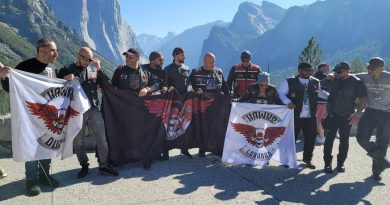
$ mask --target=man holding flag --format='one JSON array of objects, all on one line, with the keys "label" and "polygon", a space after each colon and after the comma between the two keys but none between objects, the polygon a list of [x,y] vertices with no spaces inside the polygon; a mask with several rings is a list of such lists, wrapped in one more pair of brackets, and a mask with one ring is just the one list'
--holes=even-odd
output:
[{"label": "man holding flag", "polygon": [[[56,43],[52,39],[43,38],[38,41],[36,45],[37,53],[36,57],[26,60],[18,64],[15,69],[23,71],[41,75],[52,78],[55,78],[55,74],[54,70],[49,64],[54,63],[58,55]],[[51,162],[51,159],[45,159],[41,160],[25,161],[26,177],[26,184],[27,194],[33,196],[39,195],[41,191],[39,185],[47,186],[58,187],[59,183],[56,179],[49,175],[49,171]],[[2,78],[1,82],[4,90],[9,92],[8,68],[1,68],[0,77]]]}]

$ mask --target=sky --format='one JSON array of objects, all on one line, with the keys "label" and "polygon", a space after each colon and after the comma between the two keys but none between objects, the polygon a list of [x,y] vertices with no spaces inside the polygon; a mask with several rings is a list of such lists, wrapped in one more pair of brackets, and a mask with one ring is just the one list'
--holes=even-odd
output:
[{"label": "sky", "polygon": [[[220,20],[227,22],[231,22],[241,3],[247,1],[252,2],[256,4],[261,5],[262,0],[141,0],[120,0],[121,14],[137,35],[145,33],[164,37],[169,31],[178,34],[189,28]],[[299,6],[311,4],[317,0],[267,0],[287,9],[287,8],[295,5]]]}]

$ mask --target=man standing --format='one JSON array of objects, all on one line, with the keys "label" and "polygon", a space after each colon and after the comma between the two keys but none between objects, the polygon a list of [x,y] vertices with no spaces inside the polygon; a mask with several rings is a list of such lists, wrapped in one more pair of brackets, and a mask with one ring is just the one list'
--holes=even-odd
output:
[{"label": "man standing", "polygon": [[304,141],[303,160],[308,168],[315,169],[315,165],[311,163],[315,143],[316,135],[316,119],[315,117],[317,105],[317,92],[319,84],[318,79],[311,77],[312,71],[312,66],[308,63],[300,63],[298,66],[298,75],[289,78],[281,83],[278,92],[280,98],[285,105],[290,109],[294,109],[295,138],[296,141],[301,130],[303,131]]},{"label": "man standing", "polygon": [[[378,56],[370,60],[367,66],[368,73],[363,73],[356,75],[366,84],[368,95],[368,106],[365,111],[358,124],[357,139],[358,143],[368,152],[368,154],[373,160],[372,170],[374,179],[380,181],[381,179],[381,174],[385,169],[390,167],[390,163],[386,159],[386,155],[388,144],[390,137],[390,73],[384,70],[384,60]],[[375,142],[371,142],[370,139],[374,129],[376,129],[376,135]]]},{"label": "man standing", "polygon": [[67,80],[78,80],[87,96],[91,105],[91,108],[83,114],[83,124],[82,128],[74,140],[74,148],[76,152],[78,160],[82,168],[78,174],[78,178],[83,178],[88,174],[89,166],[89,160],[85,149],[84,140],[85,131],[86,125],[93,133],[96,138],[99,167],[99,172],[106,175],[114,176],[118,176],[118,173],[108,165],[108,146],[105,131],[104,121],[101,113],[99,109],[99,103],[97,91],[98,85],[102,85],[104,80],[108,81],[108,77],[102,71],[99,59],[93,57],[93,53],[91,49],[87,47],[82,47],[77,54],[77,62],[73,63],[68,66],[61,69],[58,76],[59,78],[63,78]]},{"label": "man standing", "polygon": [[329,71],[329,65],[325,63],[321,63],[323,64],[318,65],[318,71],[313,76],[319,80],[320,80],[320,88],[318,94],[317,103],[318,103],[316,111],[317,128],[317,132],[318,134],[316,139],[317,143],[322,144],[325,142],[325,137],[324,130],[322,126],[322,120],[326,115],[326,109],[327,95],[326,93],[328,92],[323,84],[325,83],[326,85],[326,80],[327,74]]},{"label": "man standing", "polygon": [[[171,90],[176,89],[181,95],[185,94],[188,90],[188,80],[190,73],[190,69],[184,63],[185,57],[185,53],[183,49],[179,47],[175,47],[172,53],[173,59],[174,59],[172,63],[164,68],[164,69],[166,76],[166,83],[168,87],[168,91],[173,91]],[[187,148],[182,148],[181,150],[181,154],[183,154],[186,158],[191,159],[192,155],[189,153]],[[169,158],[169,151],[165,150],[161,158],[163,160],[168,160]]]},{"label": "man standing", "polygon": [[[0,76],[2,79],[6,77],[5,76],[7,75],[7,68],[5,68],[5,67],[0,61]],[[0,179],[4,178],[8,175],[7,174],[4,169],[0,167]]]},{"label": "man standing", "polygon": [[250,85],[257,82],[257,77],[261,70],[259,66],[255,64],[251,63],[251,53],[246,50],[241,53],[241,64],[237,64],[232,67],[229,73],[227,80],[228,89],[232,91],[235,97],[241,97],[249,86]]},{"label": "man standing", "polygon": [[[16,69],[31,73],[43,75],[47,77],[55,78],[55,71],[52,65],[55,61],[58,55],[56,43],[52,39],[44,38],[37,41],[36,48],[37,54],[35,58],[28,59],[18,64],[15,68]],[[26,176],[26,184],[27,194],[31,196],[35,196],[40,194],[41,190],[39,185],[47,186],[58,187],[59,183],[53,177],[49,175],[49,171],[51,162],[51,159],[41,160],[31,161],[25,162]],[[8,72],[7,68],[2,68],[0,74],[2,86],[5,91],[9,92],[9,79],[5,76],[7,76]]]},{"label": "man standing", "polygon": [[154,51],[150,53],[149,58],[149,64],[144,65],[144,67],[148,69],[151,74],[151,75],[150,79],[152,84],[155,86],[156,90],[162,90],[162,92],[166,92],[167,90],[165,79],[165,73],[163,69],[162,71],[162,67],[164,60],[162,53],[155,51]]},{"label": "man standing", "polygon": [[[357,123],[367,102],[367,93],[365,85],[361,80],[350,74],[350,65],[346,62],[339,62],[334,69],[335,77],[332,83],[327,102],[327,115],[324,121],[325,129],[324,158],[325,166],[324,170],[327,174],[332,172],[332,151],[334,139],[335,139],[337,130],[339,130],[340,138],[339,153],[337,156],[337,172],[345,172],[344,162],[346,161],[349,145],[349,136],[351,128],[351,125]],[[355,111],[357,98],[358,102],[356,113]]]},{"label": "man standing", "polygon": [[[215,57],[213,53],[206,53],[204,57],[204,63],[201,67],[193,69],[191,73],[189,78],[189,82],[192,86],[193,90],[198,94],[202,94],[204,92],[217,93],[221,93],[228,94],[229,92],[227,85],[224,79],[223,74],[221,69],[215,66]],[[203,149],[199,149],[199,157],[205,157],[205,152]]]},{"label": "man standing", "polygon": [[[138,51],[134,48],[130,48],[129,50],[123,53],[126,59],[126,65],[120,65],[114,72],[111,82],[112,86],[118,89],[122,90],[126,90],[138,93],[138,97],[143,97],[152,92],[156,90],[156,88],[151,78],[151,72],[146,67],[139,64],[140,55]],[[143,161],[143,166],[145,170],[151,170],[151,161]]]}]

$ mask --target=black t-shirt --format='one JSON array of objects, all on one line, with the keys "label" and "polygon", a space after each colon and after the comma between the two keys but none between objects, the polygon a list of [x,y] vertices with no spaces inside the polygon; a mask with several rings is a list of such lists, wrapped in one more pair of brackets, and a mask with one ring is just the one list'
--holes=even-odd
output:
[{"label": "black t-shirt", "polygon": [[356,104],[356,99],[361,98],[367,97],[367,90],[365,84],[359,79],[354,76],[352,76],[344,80],[342,80],[335,78],[332,83],[327,103],[327,109],[328,113],[333,114],[340,116],[348,116],[355,112]]},{"label": "black t-shirt", "polygon": [[[16,69],[36,74],[39,74],[45,71],[45,70],[48,65],[49,64],[45,64],[39,61],[35,58],[31,58],[31,59],[26,60],[18,64],[15,68]],[[5,91],[9,92],[9,79],[7,78],[3,79],[5,80],[1,80],[1,83]],[[53,76],[55,76],[54,73]]]}]

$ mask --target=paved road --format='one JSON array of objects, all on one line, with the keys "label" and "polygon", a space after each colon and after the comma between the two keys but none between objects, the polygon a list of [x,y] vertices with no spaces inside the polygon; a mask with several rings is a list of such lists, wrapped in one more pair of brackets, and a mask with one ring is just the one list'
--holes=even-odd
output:
[{"label": "paved road", "polygon": [[[15,162],[11,159],[3,157],[0,161],[0,166],[6,168],[9,176],[0,180],[0,197],[1,205],[12,204],[105,204],[333,204],[381,204],[386,205],[390,204],[390,178],[390,169],[384,172],[383,181],[379,183],[370,178],[371,162],[357,143],[355,138],[351,137],[349,156],[346,163],[346,173],[337,173],[327,174],[323,173],[322,146],[315,147],[314,162],[318,168],[314,170],[304,169],[300,170],[288,169],[271,162],[271,166],[259,167],[242,166],[238,167],[225,167],[220,163],[220,159],[210,154],[205,158],[200,158],[195,155],[193,159],[189,160],[180,155],[178,150],[171,151],[172,158],[168,161],[153,163],[150,171],[143,170],[139,164],[131,164],[117,168],[120,173],[119,177],[101,176],[96,169],[97,164],[93,154],[89,154],[92,169],[87,177],[81,180],[76,178],[79,167],[75,156],[63,161],[55,159],[52,170],[54,177],[60,180],[61,186],[53,192],[46,188],[42,194],[36,197],[29,197],[25,196],[24,164]],[[301,150],[298,154],[298,160],[303,156]],[[297,149],[302,150],[302,144],[298,143]],[[198,150],[194,149],[190,153],[195,154]],[[338,148],[338,139],[334,147]]]}]

